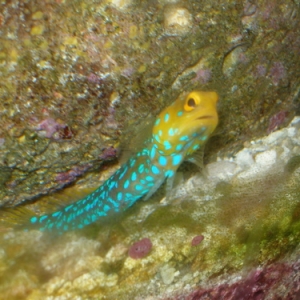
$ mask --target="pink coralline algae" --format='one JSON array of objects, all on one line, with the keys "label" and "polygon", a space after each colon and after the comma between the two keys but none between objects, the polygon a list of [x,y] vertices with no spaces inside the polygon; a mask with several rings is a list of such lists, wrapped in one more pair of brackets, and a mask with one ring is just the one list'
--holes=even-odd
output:
[{"label": "pink coralline algae", "polygon": [[267,72],[266,67],[263,65],[257,65],[255,71],[254,70],[254,75],[256,78],[265,77],[265,76]]},{"label": "pink coralline algae", "polygon": [[198,235],[196,236],[192,239],[191,244],[192,246],[196,246],[198,245],[203,241],[204,237],[203,235]]},{"label": "pink coralline algae", "polygon": [[66,172],[61,172],[57,174],[55,180],[61,184],[66,185],[64,184],[68,184],[72,182],[79,176],[80,176],[88,170],[91,166],[90,164],[85,164],[87,165],[80,166],[76,166],[74,167],[70,170]]},{"label": "pink coralline algae", "polygon": [[100,77],[93,73],[91,73],[87,76],[87,80],[91,83],[95,84],[99,84],[103,83],[103,78]]},{"label": "pink coralline algae", "polygon": [[152,248],[152,244],[150,239],[148,238],[144,238],[139,241],[138,241],[131,245],[131,246],[129,249],[128,254],[131,258],[136,259],[140,259],[146,257],[150,252]]},{"label": "pink coralline algae", "polygon": [[280,62],[274,62],[274,63],[271,68],[269,73],[272,80],[273,84],[277,86],[281,80],[285,78],[286,76],[286,71],[284,65]]},{"label": "pink coralline algae", "polygon": [[44,131],[45,133],[45,137],[47,138],[60,139],[68,139],[72,138],[73,134],[72,130],[67,125],[58,123],[52,118],[47,118],[42,121],[37,125],[36,130],[39,131]]},{"label": "pink coralline algae", "polygon": [[117,151],[112,145],[111,147],[105,148],[104,147],[102,154],[98,157],[102,160],[108,160],[116,157],[117,155]]},{"label": "pink coralline algae", "polygon": [[202,84],[206,84],[211,78],[211,74],[212,76],[211,70],[207,69],[201,69],[196,72],[196,76],[193,78],[193,82],[200,82]]},{"label": "pink coralline algae", "polygon": [[211,288],[200,288],[189,294],[185,293],[184,295],[178,295],[172,298],[177,300],[181,299],[188,300],[208,300],[206,299],[215,300],[223,299],[230,300],[252,300],[275,299],[286,299],[293,300],[300,299],[300,281],[299,270],[300,266],[299,262],[290,264],[288,263],[276,263],[270,266],[263,268],[259,268],[249,273],[247,277],[230,284],[225,283]]},{"label": "pink coralline algae", "polygon": [[287,116],[288,116],[288,112],[286,111],[280,111],[280,112],[270,118],[269,122],[269,126],[267,130],[268,135],[269,134],[275,130],[285,121]]}]

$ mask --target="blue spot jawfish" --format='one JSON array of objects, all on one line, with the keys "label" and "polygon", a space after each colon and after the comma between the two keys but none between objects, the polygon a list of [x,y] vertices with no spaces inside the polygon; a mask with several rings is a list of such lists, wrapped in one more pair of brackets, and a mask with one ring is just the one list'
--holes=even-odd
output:
[{"label": "blue spot jawfish", "polygon": [[125,210],[141,198],[148,199],[158,188],[163,183],[166,178],[172,178],[182,161],[204,145],[207,140],[218,124],[218,116],[216,108],[216,104],[218,100],[218,95],[214,92],[208,92],[194,91],[188,94],[184,98],[180,97],[171,105],[165,108],[157,117],[152,130],[152,137],[149,143],[140,151],[132,157],[102,185],[92,193],[84,198],[65,207],[58,211],[40,216],[34,216],[30,218],[30,224],[34,227],[44,230],[56,230],[60,232],[72,230],[80,229],[100,219]]}]

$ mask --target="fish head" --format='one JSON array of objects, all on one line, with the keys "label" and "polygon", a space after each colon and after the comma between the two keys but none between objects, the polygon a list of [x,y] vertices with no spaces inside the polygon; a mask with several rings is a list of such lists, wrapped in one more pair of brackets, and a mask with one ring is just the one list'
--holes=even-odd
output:
[{"label": "fish head", "polygon": [[192,91],[185,96],[184,98],[180,97],[172,104],[162,111],[157,118],[152,132],[154,144],[161,154],[166,155],[170,155],[183,152],[188,155],[194,152],[204,144],[215,129],[218,123],[217,103],[218,99],[217,93],[212,91]]}]

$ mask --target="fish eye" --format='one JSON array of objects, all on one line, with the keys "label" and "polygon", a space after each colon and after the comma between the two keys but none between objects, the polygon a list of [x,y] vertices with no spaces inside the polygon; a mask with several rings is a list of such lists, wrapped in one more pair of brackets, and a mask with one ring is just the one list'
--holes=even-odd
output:
[{"label": "fish eye", "polygon": [[188,97],[186,101],[184,106],[184,110],[188,112],[193,110],[197,105],[198,104],[196,99],[193,97]]},{"label": "fish eye", "polygon": [[187,102],[187,105],[190,107],[195,107],[196,105],[195,99],[191,98],[189,98]]}]

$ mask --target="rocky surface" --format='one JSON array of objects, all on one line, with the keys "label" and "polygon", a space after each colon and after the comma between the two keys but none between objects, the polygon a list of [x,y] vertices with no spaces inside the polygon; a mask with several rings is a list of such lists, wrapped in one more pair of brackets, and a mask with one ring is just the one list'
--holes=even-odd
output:
[{"label": "rocky surface", "polygon": [[[196,89],[214,89],[221,95],[220,110],[221,122],[219,132],[212,141],[209,153],[212,157],[220,147],[226,146],[236,150],[246,141],[290,120],[299,108],[299,1],[220,1],[150,1],[143,2],[129,1],[11,1],[1,2],[0,21],[0,128],[0,199],[2,206],[12,206],[58,189],[81,178],[83,182],[98,181],[97,176],[82,176],[89,172],[97,172],[104,161],[115,158],[120,140],[129,136],[126,130],[129,125],[148,116],[150,111],[154,115],[175,99],[179,93]],[[105,155],[113,148],[113,155]]]},{"label": "rocky surface", "polygon": [[[71,202],[82,196],[81,186],[95,187],[117,167],[102,163],[117,157],[121,140],[130,137],[128,127],[157,113],[180,93],[194,89],[214,89],[220,94],[220,126],[206,149],[207,172],[201,175],[186,165],[179,170],[174,191],[167,199],[162,189],[148,202],[142,201],[117,218],[90,226],[84,230],[59,236],[34,231],[24,232],[1,225],[0,246],[0,299],[201,299],[226,297],[230,299],[299,299],[299,233],[300,197],[299,118],[294,116],[299,114],[300,74],[299,1],[146,1],[118,0],[96,1],[12,1],[1,2],[0,19],[0,206],[11,206],[36,199],[33,209],[38,212],[47,209],[42,204],[67,197]],[[146,239],[151,248],[133,248],[136,255],[130,256],[130,249]],[[75,182],[72,186],[52,195],[47,194]],[[22,215],[17,213],[15,223]]]}]

